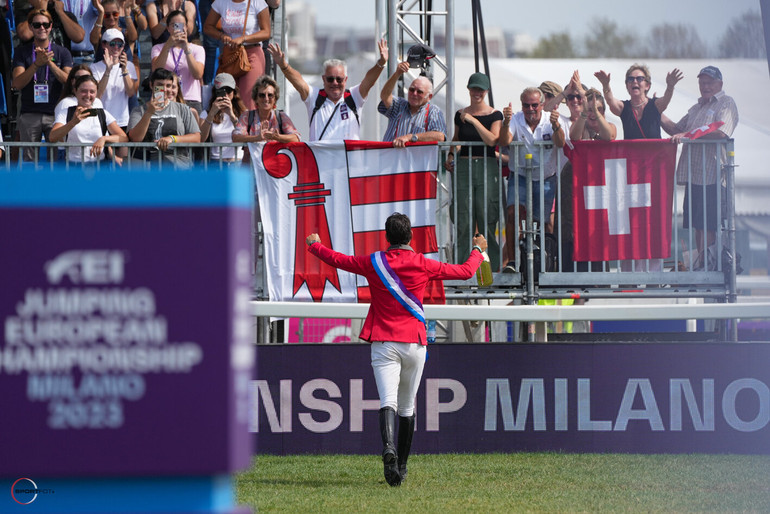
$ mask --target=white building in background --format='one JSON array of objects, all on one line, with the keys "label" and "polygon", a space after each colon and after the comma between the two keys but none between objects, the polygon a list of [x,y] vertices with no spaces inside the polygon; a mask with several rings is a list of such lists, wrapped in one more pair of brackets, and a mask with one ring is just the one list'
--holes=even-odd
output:
[{"label": "white building in background", "polygon": [[296,63],[304,63],[312,61],[316,58],[317,51],[316,38],[316,13],[314,7],[303,2],[285,2],[283,5],[286,10],[288,38],[288,45],[287,54],[290,60]]}]

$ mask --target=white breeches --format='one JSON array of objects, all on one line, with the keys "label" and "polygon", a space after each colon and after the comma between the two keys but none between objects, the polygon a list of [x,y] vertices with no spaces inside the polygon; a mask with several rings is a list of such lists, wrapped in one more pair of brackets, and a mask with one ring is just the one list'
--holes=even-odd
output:
[{"label": "white breeches", "polygon": [[371,359],[380,401],[380,408],[390,407],[397,411],[399,416],[411,416],[414,412],[415,399],[425,362],[426,346],[414,343],[388,342],[372,342],[371,347]]}]

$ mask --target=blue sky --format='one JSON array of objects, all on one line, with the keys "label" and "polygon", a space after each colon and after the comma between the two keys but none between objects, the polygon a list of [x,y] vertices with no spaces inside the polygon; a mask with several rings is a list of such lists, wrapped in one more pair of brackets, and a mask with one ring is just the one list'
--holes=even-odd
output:
[{"label": "blue sky", "polygon": [[[502,26],[510,31],[528,33],[536,39],[554,32],[569,31],[573,36],[582,37],[586,35],[587,27],[593,18],[609,18],[615,20],[620,27],[644,36],[652,26],[663,23],[691,23],[696,26],[702,39],[713,43],[720,39],[730,21],[748,10],[759,10],[759,0],[707,0],[703,1],[659,0],[649,0],[634,2],[619,0],[593,0],[586,2],[555,0],[548,2],[517,2],[513,0],[482,0],[482,11],[485,27]],[[302,0],[315,7],[318,24],[348,27],[357,24],[363,28],[373,28],[375,17],[375,0]],[[455,0],[455,27],[471,26],[471,0]],[[434,0],[434,9],[444,8],[444,0]],[[284,2],[293,2],[301,0],[284,0]]]}]

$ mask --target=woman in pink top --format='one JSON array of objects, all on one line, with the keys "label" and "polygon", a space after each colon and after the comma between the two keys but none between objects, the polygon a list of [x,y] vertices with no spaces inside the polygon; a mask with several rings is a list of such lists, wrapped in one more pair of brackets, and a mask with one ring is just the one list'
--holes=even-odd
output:
[{"label": "woman in pink top", "polygon": [[152,70],[159,68],[164,68],[172,72],[179,77],[181,90],[187,104],[198,112],[202,112],[201,93],[201,82],[203,75],[205,63],[205,51],[202,46],[188,42],[186,20],[184,12],[178,10],[170,12],[166,19],[167,27],[170,37],[165,43],[152,46]]},{"label": "woman in pink top", "polygon": [[[237,79],[238,89],[242,92],[252,91],[257,79],[265,73],[265,58],[261,43],[271,37],[271,30],[268,5],[263,0],[215,0],[204,23],[203,32],[210,37],[223,42],[226,46],[235,47],[242,45],[246,48],[252,70]],[[256,109],[253,99],[244,94],[243,99],[248,110]],[[221,30],[216,26],[221,20]]]}]

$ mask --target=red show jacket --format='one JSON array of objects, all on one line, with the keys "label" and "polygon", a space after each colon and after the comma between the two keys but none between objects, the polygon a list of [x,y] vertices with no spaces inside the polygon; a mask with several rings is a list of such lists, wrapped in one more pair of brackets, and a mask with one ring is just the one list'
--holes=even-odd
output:
[{"label": "red show jacket", "polygon": [[[368,280],[371,297],[371,304],[359,337],[367,341],[386,341],[427,344],[426,326],[403,307],[385,287],[373,266],[370,255],[362,256],[351,256],[329,249],[318,242],[308,246],[308,251],[330,265],[346,271],[364,276]],[[481,252],[473,250],[464,264],[449,264],[430,259],[413,251],[398,247],[385,252],[387,262],[409,291],[422,302],[427,284],[430,280],[461,279],[471,278],[483,260]]]}]

